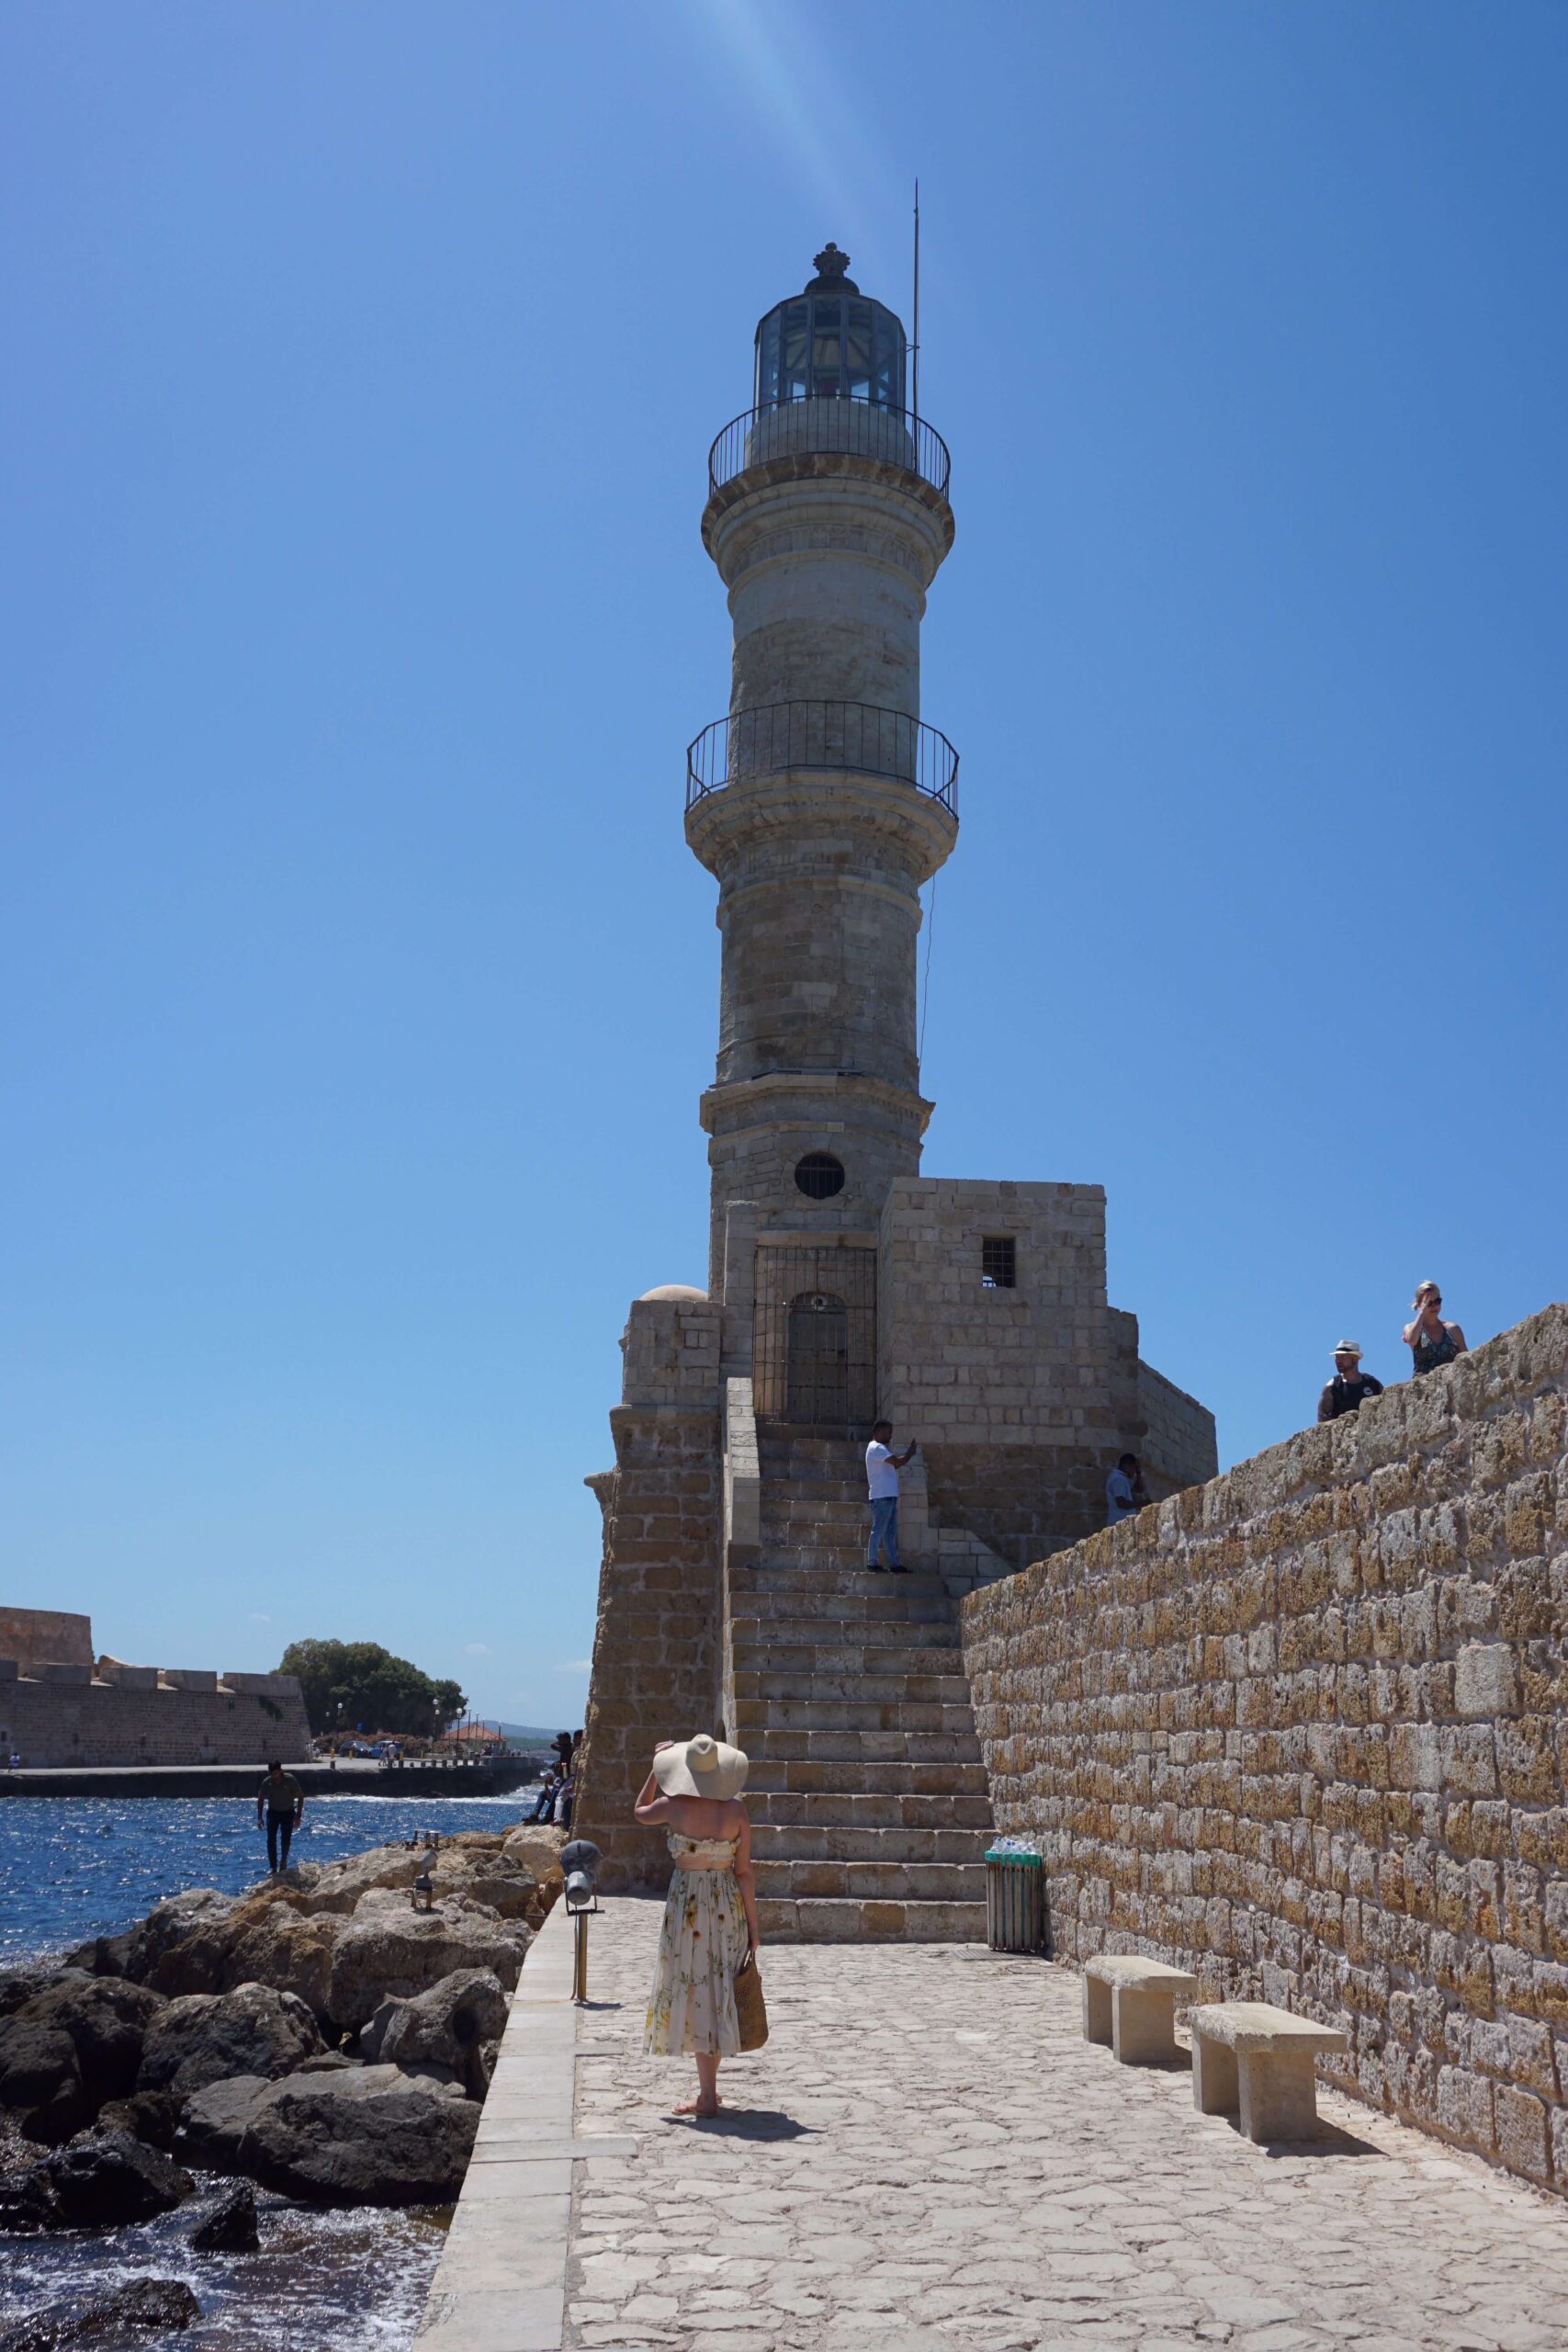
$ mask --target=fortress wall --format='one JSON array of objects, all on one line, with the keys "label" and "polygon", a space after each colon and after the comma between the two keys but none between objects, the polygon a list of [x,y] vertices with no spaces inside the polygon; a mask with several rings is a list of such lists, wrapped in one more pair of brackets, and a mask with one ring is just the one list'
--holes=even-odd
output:
[{"label": "fortress wall", "polygon": [[0,1658],[17,1659],[23,1674],[29,1673],[36,1663],[51,1662],[92,1668],[93,1655],[90,1617],[83,1614],[0,1605]]},{"label": "fortress wall", "polygon": [[1055,1951],[1142,1951],[1196,1970],[1206,1997],[1260,1996],[1344,2027],[1351,2048],[1325,2067],[1348,2090],[1568,2194],[1568,1307],[1554,1306],[1439,1373],[1391,1389],[1359,1414],[1314,1429],[964,1600],[965,1655],[999,1828],[1041,1838]]},{"label": "fortress wall", "polygon": [[1213,1479],[1217,1470],[1216,1431],[1213,1413],[1140,1359],[1136,1365],[1137,1412],[1145,1431],[1142,1440],[1134,1442],[1155,1492],[1167,1491]]},{"label": "fortress wall", "polygon": [[17,1751],[29,1767],[262,1763],[271,1756],[296,1762],[310,1755],[310,1742],[301,1694],[295,1678],[268,1678],[288,1686],[282,1693],[191,1690],[169,1687],[136,1688],[85,1679],[67,1684],[25,1679],[0,1681],[0,1760]]}]

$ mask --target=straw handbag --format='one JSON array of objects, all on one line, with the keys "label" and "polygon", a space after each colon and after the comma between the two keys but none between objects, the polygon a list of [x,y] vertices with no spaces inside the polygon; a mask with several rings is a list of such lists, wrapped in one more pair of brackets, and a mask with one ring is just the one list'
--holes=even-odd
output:
[{"label": "straw handbag", "polygon": [[767,2042],[769,2030],[762,1984],[753,1951],[749,1950],[735,1978],[734,1990],[741,2052],[759,2050]]}]

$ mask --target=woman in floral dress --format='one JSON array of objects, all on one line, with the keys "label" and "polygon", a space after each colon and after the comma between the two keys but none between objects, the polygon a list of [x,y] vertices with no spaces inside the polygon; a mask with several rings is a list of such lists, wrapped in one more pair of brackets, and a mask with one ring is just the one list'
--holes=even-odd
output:
[{"label": "woman in floral dress", "polygon": [[698,2096],[672,2111],[711,2118],[719,2110],[716,2080],[720,2058],[740,2050],[733,1983],[743,1960],[760,1942],[747,1812],[740,1796],[749,1763],[742,1752],[704,1735],[683,1743],[660,1743],[634,1811],[639,1824],[665,1826],[674,1866],[661,1927],[657,1972],[647,2017],[644,2050],[652,2054],[692,2054],[698,2069]]}]

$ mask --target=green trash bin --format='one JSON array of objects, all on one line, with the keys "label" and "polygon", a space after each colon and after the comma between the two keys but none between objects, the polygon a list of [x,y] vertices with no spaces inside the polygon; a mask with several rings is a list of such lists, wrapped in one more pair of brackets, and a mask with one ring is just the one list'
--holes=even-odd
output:
[{"label": "green trash bin", "polygon": [[986,1850],[987,1937],[991,1951],[1043,1955],[1047,1949],[1043,1864],[1040,1854],[992,1849]]}]

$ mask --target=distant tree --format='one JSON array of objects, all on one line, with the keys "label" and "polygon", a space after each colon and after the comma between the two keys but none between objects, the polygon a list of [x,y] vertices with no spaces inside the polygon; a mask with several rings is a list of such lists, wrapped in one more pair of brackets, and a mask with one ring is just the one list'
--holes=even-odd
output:
[{"label": "distant tree", "polygon": [[436,1682],[408,1660],[394,1657],[379,1644],[304,1639],[288,1645],[276,1670],[299,1678],[311,1732],[318,1735],[335,1729],[397,1732],[422,1737],[437,1734],[453,1716],[464,1713],[467,1702],[458,1685],[448,1679]]}]

